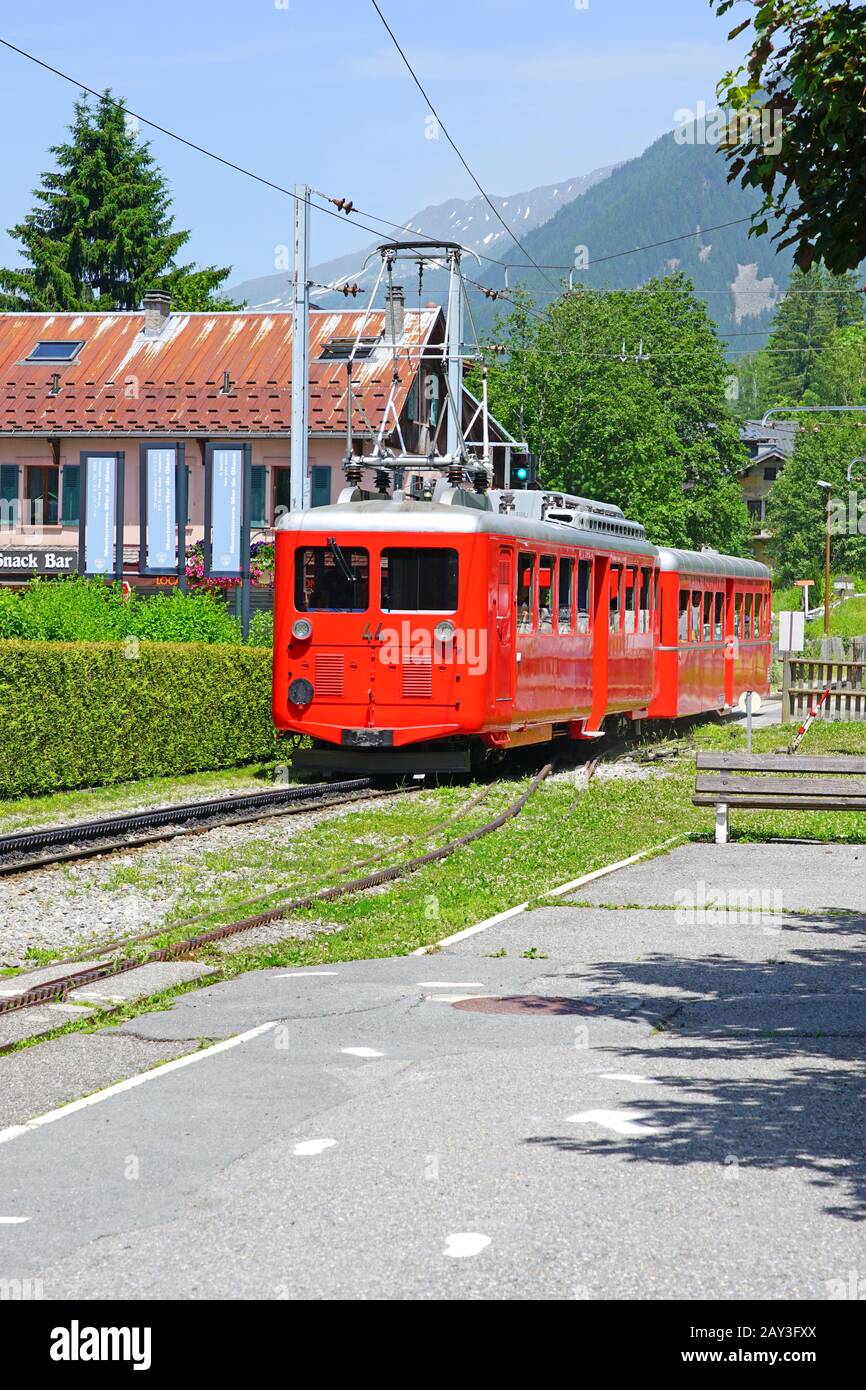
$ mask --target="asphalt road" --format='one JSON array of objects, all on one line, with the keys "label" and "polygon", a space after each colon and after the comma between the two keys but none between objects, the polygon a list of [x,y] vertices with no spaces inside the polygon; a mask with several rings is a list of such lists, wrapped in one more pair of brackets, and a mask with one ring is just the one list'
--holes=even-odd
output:
[{"label": "asphalt road", "polygon": [[[0,1280],[40,1280],[44,1298],[653,1299],[828,1298],[853,1276],[866,1282],[863,1043],[866,851],[856,846],[686,846],[578,890],[581,906],[563,903],[528,913],[427,956],[260,973],[185,995],[173,1006],[90,1038],[71,1036],[0,1060]],[[90,1100],[28,1130],[26,1121],[89,1091]],[[147,1080],[106,1092],[102,1087],[143,1074]],[[174,1057],[183,1064],[145,1070]]]}]

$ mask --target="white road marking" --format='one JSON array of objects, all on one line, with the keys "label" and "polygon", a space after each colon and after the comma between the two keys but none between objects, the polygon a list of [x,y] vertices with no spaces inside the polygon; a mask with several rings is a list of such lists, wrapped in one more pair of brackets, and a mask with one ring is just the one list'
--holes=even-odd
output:
[{"label": "white road marking", "polygon": [[317,1155],[330,1148],[336,1145],[336,1140],[328,1138],[323,1139],[303,1141],[295,1145],[293,1153],[298,1156],[308,1156]]},{"label": "white road marking", "polygon": [[655,1134],[659,1132],[658,1128],[641,1123],[646,1117],[646,1112],[628,1110],[603,1110],[599,1109],[584,1112],[566,1118],[568,1123],[593,1123],[623,1135],[644,1136]]},{"label": "white road marking", "polygon": [[321,977],[329,977],[336,976],[338,972],[330,971],[312,971],[301,970],[279,975],[275,978],[281,979]]},{"label": "white road marking", "polygon": [[87,1096],[37,1117],[21,1125],[12,1126],[0,1131],[0,1144],[100,1103],[114,1096],[143,1084],[165,1076],[175,1071],[200,1062],[218,1053],[226,1051],[263,1034],[277,1026],[277,1021],[269,1021],[246,1032],[122,1081],[92,1095]]},{"label": "white road marking", "polygon": [[[560,896],[593,881],[685,841],[689,838],[686,834],[677,836],[623,860],[586,874],[550,890],[547,890],[539,896]],[[439,949],[466,939],[523,913],[529,906],[529,901],[524,902],[427,946],[416,949],[412,954],[416,956],[424,956],[433,949]]]},{"label": "white road marking", "polygon": [[379,1058],[386,1055],[376,1050],[368,1047],[350,1047],[340,1049],[341,1053],[347,1055],[368,1058]]},{"label": "white road marking", "polygon": [[[528,900],[514,907],[451,935],[434,944],[438,947],[449,945],[465,939],[522,913],[529,905]],[[412,954],[416,956],[425,956],[432,947],[426,946],[415,950]]]},{"label": "white road marking", "polygon": [[655,1085],[660,1084],[656,1079],[641,1076],[636,1074],[622,1073],[600,1073],[599,1075],[604,1078],[646,1085]]},{"label": "white road marking", "polygon": [[449,1004],[471,999],[478,999],[493,998],[497,996],[473,994],[433,994],[422,996],[426,1002],[437,1002]]},{"label": "white road marking", "polygon": [[472,981],[421,981],[417,983],[419,988],[467,988],[471,989],[483,987],[484,982]]},{"label": "white road marking", "polygon": [[23,1224],[28,1222],[32,1219],[31,1217],[0,1217],[0,1224],[9,1225]]},{"label": "white road marking", "polygon": [[466,1258],[474,1256],[480,1253],[492,1242],[490,1237],[480,1233],[455,1233],[446,1236],[446,1248],[443,1253],[446,1257],[455,1258]]}]

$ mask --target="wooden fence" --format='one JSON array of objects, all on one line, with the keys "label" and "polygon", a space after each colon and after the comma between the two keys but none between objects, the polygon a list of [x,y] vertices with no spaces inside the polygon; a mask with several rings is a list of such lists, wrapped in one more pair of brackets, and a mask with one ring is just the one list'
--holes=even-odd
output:
[{"label": "wooden fence", "polygon": [[866,722],[866,661],[844,660],[831,660],[788,655],[783,658],[782,723],[801,722],[813,707],[818,709],[818,716],[826,720]]}]

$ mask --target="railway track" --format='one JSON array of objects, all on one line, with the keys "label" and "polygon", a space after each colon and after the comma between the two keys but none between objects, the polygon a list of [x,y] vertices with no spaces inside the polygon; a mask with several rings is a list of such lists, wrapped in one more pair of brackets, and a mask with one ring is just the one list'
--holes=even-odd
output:
[{"label": "railway track", "polygon": [[0,875],[17,874],[63,862],[124,850],[187,834],[200,833],[219,826],[241,824],[278,815],[300,813],[316,807],[343,804],[359,797],[384,794],[372,790],[369,777],[343,781],[294,786],[241,795],[155,808],[131,814],[114,816],[62,826],[22,831],[0,837]]},{"label": "railway track", "polygon": [[[0,1015],[62,1000],[74,990],[151,964],[179,960],[193,955],[202,948],[236,934],[283,919],[290,913],[388,883],[440,860],[500,828],[520,813],[532,795],[554,769],[554,763],[547,763],[536,775],[528,787],[505,809],[481,825],[439,847],[370,873],[299,896],[284,898],[264,910],[231,923],[220,925],[132,957],[114,956],[81,970],[68,972],[0,999]],[[150,940],[166,935],[166,928],[128,942],[141,946]],[[464,812],[480,800],[477,795],[463,808]],[[175,926],[188,926],[203,919],[197,918]]]}]

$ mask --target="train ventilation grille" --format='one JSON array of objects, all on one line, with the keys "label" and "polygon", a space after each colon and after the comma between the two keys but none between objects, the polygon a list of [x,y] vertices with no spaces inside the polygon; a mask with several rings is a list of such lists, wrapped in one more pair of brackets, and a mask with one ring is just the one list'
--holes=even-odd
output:
[{"label": "train ventilation grille", "polygon": [[408,698],[429,698],[432,694],[432,663],[429,657],[425,660],[408,662],[403,668],[402,683],[403,697]]},{"label": "train ventilation grille", "polygon": [[318,697],[331,698],[342,698],[344,691],[344,657],[340,654],[317,654],[315,658],[315,690]]}]

